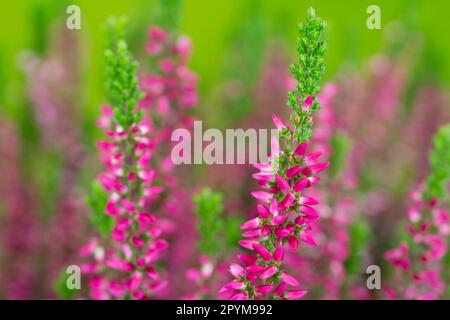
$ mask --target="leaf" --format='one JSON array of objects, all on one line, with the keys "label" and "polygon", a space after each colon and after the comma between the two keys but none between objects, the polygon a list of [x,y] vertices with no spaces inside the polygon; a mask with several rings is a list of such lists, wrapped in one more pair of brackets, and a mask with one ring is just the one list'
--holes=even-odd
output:
[{"label": "leaf", "polygon": [[100,233],[104,238],[108,238],[114,226],[114,217],[111,216],[104,213],[105,208],[108,198],[106,193],[98,182],[94,182],[91,188],[91,192],[87,200],[88,204],[92,207],[93,213],[89,219],[92,224],[97,228]]},{"label": "leaf", "polygon": [[332,176],[336,176],[344,169],[349,148],[349,140],[346,135],[342,133],[338,133],[332,137],[331,141],[332,153],[330,159],[330,171]]},{"label": "leaf", "polygon": [[450,177],[450,125],[447,125],[440,128],[433,139],[433,149],[429,156],[430,168],[430,173],[427,179],[427,190],[425,190],[424,194],[426,198],[436,198],[445,201],[447,187]]},{"label": "leaf", "polygon": [[371,236],[371,230],[367,220],[364,218],[360,218],[353,223],[350,227],[350,252],[349,256],[345,262],[345,266],[346,270],[349,275],[356,274],[362,269],[363,262],[365,249],[367,248],[369,240]]},{"label": "leaf", "polygon": [[57,295],[60,299],[68,300],[72,299],[79,290],[77,289],[69,289],[67,286],[67,280],[70,275],[66,273],[66,270],[62,269],[59,276],[55,282],[54,285],[54,290]]},{"label": "leaf", "polygon": [[196,207],[195,211],[198,217],[197,228],[200,234],[199,247],[202,252],[209,255],[215,255],[223,248],[223,238],[222,234],[223,226],[223,220],[221,216],[223,209],[222,201],[223,197],[221,193],[213,192],[208,188],[204,188],[199,194],[194,195],[193,199],[195,203]]}]

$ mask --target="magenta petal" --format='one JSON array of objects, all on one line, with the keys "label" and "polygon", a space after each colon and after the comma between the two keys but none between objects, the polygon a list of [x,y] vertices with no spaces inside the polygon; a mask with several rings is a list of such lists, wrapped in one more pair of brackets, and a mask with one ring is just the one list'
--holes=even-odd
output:
[{"label": "magenta petal", "polygon": [[257,191],[255,192],[251,192],[251,195],[258,200],[262,201],[263,202],[269,202],[272,195],[270,193],[262,191]]},{"label": "magenta petal", "polygon": [[306,196],[302,196],[299,198],[299,202],[300,204],[309,205],[315,205],[319,204],[319,201],[314,198]]},{"label": "magenta petal", "polygon": [[269,182],[272,178],[273,177],[272,173],[268,172],[262,172],[258,173],[252,174],[252,177],[256,180],[262,182]]},{"label": "magenta petal", "polygon": [[278,206],[278,210],[282,211],[287,209],[291,206],[295,199],[294,195],[291,194],[291,193],[287,193],[285,197],[282,202],[280,202]]},{"label": "magenta petal", "polygon": [[330,162],[322,162],[324,163],[319,163],[311,166],[309,167],[313,173],[316,173],[321,171],[328,167],[330,164]]},{"label": "magenta petal", "polygon": [[252,246],[254,251],[261,256],[264,260],[269,261],[270,261],[272,257],[270,252],[266,248],[259,244],[253,244],[253,246]]},{"label": "magenta petal", "polygon": [[274,275],[277,271],[277,267],[272,265],[272,266],[269,267],[260,275],[260,279],[264,280],[265,279],[269,278]]},{"label": "magenta petal", "polygon": [[275,179],[279,187],[282,191],[286,191],[290,190],[290,186],[288,182],[282,177],[280,175],[276,175]]},{"label": "magenta petal", "polygon": [[224,288],[227,288],[229,290],[240,290],[244,289],[245,285],[246,284],[242,281],[233,281],[224,286]]},{"label": "magenta petal", "polygon": [[276,136],[272,136],[271,141],[271,156],[272,160],[273,158],[278,156],[280,152],[279,138]]},{"label": "magenta petal", "polygon": [[308,244],[312,246],[317,246],[317,244],[312,236],[305,232],[301,232],[300,236],[303,241]]},{"label": "magenta petal", "polygon": [[309,182],[308,178],[304,178],[302,179],[294,185],[293,189],[295,192],[299,192],[306,188]]},{"label": "magenta petal", "polygon": [[317,159],[321,156],[322,152],[318,150],[311,152],[305,156],[305,161],[308,166],[312,165],[313,162],[317,162]]},{"label": "magenta petal", "polygon": [[287,214],[281,214],[283,215],[276,216],[272,218],[271,223],[272,225],[277,226],[281,224],[286,220],[287,216]]},{"label": "magenta petal", "polygon": [[314,96],[310,95],[304,100],[303,106],[304,108],[309,109],[313,102],[314,98]]},{"label": "magenta petal", "polygon": [[282,246],[280,246],[276,248],[273,254],[273,259],[278,262],[283,260],[284,258],[284,247]]},{"label": "magenta petal", "polygon": [[270,206],[270,211],[274,216],[278,215],[278,202],[276,198],[274,197],[273,196]]},{"label": "magenta petal", "polygon": [[236,264],[231,264],[229,268],[230,273],[234,276],[232,277],[238,278],[244,276],[244,270],[240,265]]},{"label": "magenta petal", "polygon": [[300,212],[301,212],[310,217],[317,218],[319,217],[319,213],[314,209],[313,208],[306,205],[302,205],[300,208]]},{"label": "magenta petal", "polygon": [[291,290],[285,295],[286,299],[291,300],[298,299],[304,296],[307,292],[306,290]]},{"label": "magenta petal", "polygon": [[259,170],[265,172],[272,172],[272,165],[269,163],[253,163],[252,165]]},{"label": "magenta petal", "polygon": [[252,229],[254,230],[247,231],[242,233],[242,236],[246,238],[255,238],[259,237],[262,233],[262,229]]},{"label": "magenta petal", "polygon": [[253,250],[251,249],[253,249],[253,245],[258,243],[257,242],[256,240],[240,240],[239,243],[241,246],[247,249]]},{"label": "magenta petal", "polygon": [[285,123],[281,120],[277,114],[273,114],[272,117],[273,122],[275,126],[278,130],[280,130],[284,128],[286,128],[286,127]]},{"label": "magenta petal", "polygon": [[229,300],[247,300],[248,298],[247,293],[243,292],[239,292],[235,294],[230,297]]},{"label": "magenta petal", "polygon": [[272,291],[273,290],[273,286],[269,285],[261,285],[256,287],[256,292],[260,294],[265,294]]},{"label": "magenta petal", "polygon": [[240,229],[244,230],[251,229],[258,227],[260,224],[259,218],[257,217],[255,218],[254,218],[245,222],[245,223],[240,226]]},{"label": "magenta petal", "polygon": [[240,290],[244,288],[245,287],[245,283],[241,281],[237,282],[238,281],[232,281],[223,286],[219,291],[219,294],[222,294],[231,291],[236,290]]},{"label": "magenta petal", "polygon": [[287,237],[290,233],[289,229],[285,228],[279,228],[277,229],[276,229],[274,233],[275,233],[275,235],[279,238],[283,238]]},{"label": "magenta petal", "polygon": [[262,273],[262,272],[267,268],[261,265],[251,265],[253,266],[248,266],[246,269],[248,272],[258,274]]},{"label": "magenta petal", "polygon": [[305,141],[301,143],[296,149],[294,153],[299,157],[305,156],[304,155],[308,146],[308,142]]},{"label": "magenta petal", "polygon": [[247,254],[241,254],[237,255],[237,257],[241,262],[247,265],[252,265],[257,261],[257,257],[253,255]]},{"label": "magenta petal", "polygon": [[275,290],[275,295],[278,296],[282,296],[284,293],[287,287],[287,284],[284,282],[283,281],[280,285],[279,284]]},{"label": "magenta petal", "polygon": [[294,287],[299,286],[299,282],[294,278],[288,274],[284,272],[281,275],[281,280],[289,285],[294,286]]},{"label": "magenta petal", "polygon": [[271,227],[268,225],[264,225],[262,228],[261,233],[264,236],[268,236],[266,235],[270,234],[271,230]]},{"label": "magenta petal", "polygon": [[288,243],[291,248],[294,249],[294,250],[298,248],[298,243],[299,245],[297,237],[293,236],[289,236],[288,239]]},{"label": "magenta petal", "polygon": [[257,207],[258,212],[260,216],[264,219],[265,219],[269,218],[270,214],[270,212],[264,205],[258,204]]},{"label": "magenta petal", "polygon": [[307,178],[309,182],[307,186],[308,187],[309,187],[313,184],[319,181],[321,181],[319,180],[321,179],[316,176],[312,176]]},{"label": "magenta petal", "polygon": [[302,169],[302,167],[300,166],[297,166],[293,167],[287,170],[286,175],[288,179],[290,179],[297,175]]}]

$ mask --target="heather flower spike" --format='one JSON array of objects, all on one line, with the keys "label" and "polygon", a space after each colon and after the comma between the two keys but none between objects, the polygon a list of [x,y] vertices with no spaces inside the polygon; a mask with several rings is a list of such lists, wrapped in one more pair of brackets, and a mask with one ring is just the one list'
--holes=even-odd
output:
[{"label": "heather flower spike", "polygon": [[410,195],[410,205],[408,209],[409,222],[407,226],[406,237],[397,247],[386,252],[385,259],[389,261],[396,272],[396,283],[386,289],[386,293],[390,298],[411,299],[439,299],[448,297],[445,285],[445,258],[448,248],[448,238],[450,234],[450,214],[445,193],[450,177],[450,170],[448,164],[450,160],[450,124],[439,129],[434,138],[434,148],[431,153],[430,158],[431,170],[426,183],[413,190]]},{"label": "heather flower spike", "polygon": [[328,162],[318,162],[320,152],[308,152],[308,140],[311,135],[313,111],[319,108],[317,97],[319,90],[319,82],[324,71],[323,58],[326,43],[322,40],[325,23],[315,15],[314,9],[310,8],[307,13],[306,22],[299,27],[298,51],[299,59],[297,64],[291,66],[291,71],[297,81],[297,91],[289,92],[288,105],[292,109],[291,123],[286,123],[277,115],[273,115],[272,120],[279,133],[279,139],[272,139],[272,152],[270,156],[271,164],[255,164],[261,172],[253,176],[266,191],[255,191],[250,194],[259,201],[257,207],[258,217],[246,221],[241,226],[245,240],[239,241],[242,247],[249,250],[247,254],[237,256],[243,264],[240,268],[235,263],[229,269],[235,279],[220,290],[220,296],[231,299],[297,299],[306,294],[298,280],[285,271],[283,263],[286,247],[296,249],[300,243],[315,246],[316,242],[308,232],[313,224],[319,217],[319,213],[312,207],[319,203],[317,199],[301,194],[304,190],[310,188],[319,180],[315,175],[328,166]]},{"label": "heather flower spike", "polygon": [[155,171],[150,164],[155,144],[147,135],[149,128],[147,121],[141,121],[142,115],[135,110],[140,96],[136,73],[137,63],[132,58],[124,38],[124,20],[109,20],[108,30],[110,37],[109,47],[105,52],[107,75],[107,81],[111,107],[107,106],[102,109],[103,114],[100,123],[109,139],[98,143],[105,170],[98,176],[102,191],[98,187],[90,200],[93,205],[95,222],[105,239],[104,243],[95,238],[79,252],[81,256],[91,256],[94,262],[89,262],[82,266],[82,272],[89,276],[90,297],[96,299],[147,299],[158,294],[167,285],[156,269],[156,263],[161,252],[167,248],[167,242],[160,238],[162,231],[157,218],[151,213],[150,208],[163,190],[160,186],[155,185]]},{"label": "heather flower spike", "polygon": [[291,115],[291,121],[295,127],[294,134],[299,144],[310,139],[312,128],[311,113],[320,107],[317,98],[320,88],[319,83],[325,69],[323,58],[326,48],[326,44],[322,38],[324,29],[326,25],[320,18],[316,17],[314,9],[309,8],[305,23],[299,25],[299,30],[300,36],[297,41],[298,63],[290,66],[291,72],[297,81],[296,91],[290,91],[288,97],[288,106],[294,111]]},{"label": "heather flower spike", "polygon": [[[198,248],[201,255],[199,261],[201,265],[197,268],[189,268],[186,273],[188,279],[192,281],[197,286],[196,291],[185,297],[187,299],[207,299],[215,296],[216,291],[212,292],[211,288],[217,280],[217,277],[220,272],[218,264],[219,256],[225,245],[222,231],[224,223],[222,216],[223,207],[222,200],[223,197],[221,193],[215,192],[208,188],[204,188],[201,192],[193,196],[196,207],[195,211],[198,219],[197,228],[200,238],[198,242]],[[243,274],[243,268],[236,264],[229,266],[229,272],[237,277]],[[228,288],[233,288],[242,287],[242,284],[236,283],[232,283]]]},{"label": "heather flower spike", "polygon": [[113,107],[114,113],[114,120],[125,129],[134,124],[138,123],[142,116],[141,112],[136,112],[135,108],[139,99],[143,96],[139,91],[138,86],[137,69],[138,65],[137,61],[133,60],[124,39],[125,37],[125,19],[119,19],[111,18],[108,23],[109,47],[105,52],[106,66],[106,73],[107,87],[110,101]]}]

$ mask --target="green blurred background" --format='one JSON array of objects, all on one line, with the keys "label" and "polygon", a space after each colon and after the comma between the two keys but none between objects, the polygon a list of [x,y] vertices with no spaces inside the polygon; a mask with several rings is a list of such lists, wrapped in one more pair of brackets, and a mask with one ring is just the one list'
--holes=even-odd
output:
[{"label": "green blurred background", "polygon": [[[180,32],[189,36],[193,43],[193,53],[189,66],[200,76],[199,89],[200,104],[192,111],[206,123],[205,127],[230,128],[239,125],[239,120],[251,119],[253,108],[259,108],[252,94],[268,48],[278,50],[287,55],[290,62],[294,62],[296,52],[297,22],[303,20],[308,7],[313,6],[317,12],[328,24],[327,36],[328,46],[325,80],[331,80],[344,68],[358,68],[361,74],[367,72],[369,58],[389,48],[384,40],[386,27],[396,21],[401,21],[408,32],[416,30],[422,34],[423,44],[417,64],[407,80],[405,106],[409,105],[416,96],[416,84],[422,82],[438,84],[446,90],[450,81],[450,42],[447,35],[450,30],[450,0],[278,0],[183,0],[179,24]],[[85,146],[93,151],[95,138],[101,134],[95,127],[95,118],[100,114],[100,105],[105,102],[103,51],[105,44],[103,26],[110,15],[128,16],[128,41],[133,52],[144,65],[148,62],[143,53],[147,27],[154,24],[161,24],[160,0],[16,0],[0,2],[0,117],[6,116],[17,121],[24,142],[22,159],[26,173],[25,177],[37,180],[41,210],[49,215],[53,213],[54,200],[58,195],[61,160],[56,155],[43,153],[37,145],[39,134],[27,94],[26,78],[19,66],[20,55],[27,51],[32,51],[45,58],[56,27],[64,28],[67,7],[72,3],[81,7],[81,30],[69,31],[79,34],[82,49],[81,64],[82,88],[76,102],[83,116],[79,123],[83,126],[82,138]],[[230,79],[239,79],[247,86],[237,103],[230,103],[225,94],[224,85]],[[369,30],[366,25],[368,15],[366,11],[369,5],[378,5],[381,9],[381,30]],[[97,171],[90,158],[80,174],[83,186],[86,191]],[[397,198],[403,198],[409,183],[400,183],[389,190],[397,196],[392,203],[398,203]],[[356,225],[352,231],[358,239],[355,243],[365,243],[369,231]],[[399,39],[413,39],[396,34],[403,29],[392,29],[386,34]],[[236,230],[229,243],[237,243],[239,227],[230,224],[230,230]],[[406,170],[404,175],[409,182],[414,173]],[[273,106],[270,112],[286,107],[282,104]],[[362,250],[352,248],[352,253]],[[271,42],[274,38],[282,41]]]},{"label": "green blurred background", "polygon": [[[410,27],[421,31],[425,34],[426,46],[432,54],[427,56],[429,68],[439,65],[431,74],[442,84],[447,85],[450,79],[450,62],[447,58],[450,54],[450,41],[448,41],[450,2],[445,0],[384,0],[349,0],[343,1],[319,0],[284,0],[280,1],[228,0],[224,1],[186,0],[183,4],[180,30],[192,38],[194,49],[191,66],[200,76],[200,102],[199,115],[213,117],[214,106],[209,104],[205,96],[222,81],[233,68],[230,55],[235,52],[246,54],[250,69],[252,62],[259,61],[257,56],[264,48],[263,43],[272,38],[280,38],[289,45],[288,52],[293,55],[295,51],[296,25],[302,18],[307,7],[314,6],[320,16],[328,22],[329,51],[327,57],[327,80],[331,77],[345,61],[352,61],[356,66],[360,65],[372,54],[380,49],[383,35],[382,30],[370,30],[366,27],[367,7],[372,4],[380,5],[381,11],[382,29],[390,22],[400,20]],[[82,0],[76,1],[54,0],[16,0],[1,2],[0,19],[0,69],[2,92],[0,103],[12,117],[21,110],[23,87],[23,75],[17,67],[17,55],[21,50],[29,49],[43,53],[50,25],[57,18],[64,18],[67,5],[74,3],[80,5],[82,26],[81,32],[84,59],[83,104],[88,119],[93,119],[98,113],[99,104],[104,101],[102,51],[104,46],[102,26],[109,15],[125,15],[129,17],[130,34],[141,38],[145,31],[141,27],[154,23],[158,14],[159,0]],[[241,38],[240,42],[231,49],[237,38]],[[137,40],[132,48],[142,52],[142,48],[136,48]],[[235,72],[247,72],[242,67]]]}]

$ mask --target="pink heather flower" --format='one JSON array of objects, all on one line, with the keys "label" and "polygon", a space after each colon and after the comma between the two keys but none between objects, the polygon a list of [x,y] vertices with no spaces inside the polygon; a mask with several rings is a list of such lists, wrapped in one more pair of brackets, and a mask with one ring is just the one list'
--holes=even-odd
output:
[{"label": "pink heather flower", "polygon": [[[253,164],[260,171],[252,176],[265,191],[253,191],[251,195],[260,202],[256,207],[258,216],[247,221],[240,227],[244,230],[242,236],[247,239],[238,242],[244,248],[253,251],[254,255],[246,254],[238,257],[245,267],[238,268],[234,264],[230,271],[235,278],[243,279],[245,285],[238,289],[225,286],[221,292],[221,297],[226,293],[230,298],[236,295],[241,298],[260,299],[268,297],[280,297],[284,299],[297,299],[307,293],[303,290],[296,290],[286,291],[287,285],[297,288],[299,284],[297,280],[282,269],[286,243],[290,248],[297,249],[299,245],[299,238],[304,242],[310,245],[317,245],[310,230],[311,226],[319,217],[319,212],[312,207],[319,204],[316,197],[303,194],[303,191],[311,188],[313,184],[319,180],[315,175],[327,167],[330,163],[319,161],[320,153],[316,152],[307,153],[308,143],[304,142],[292,149],[291,154],[286,155],[285,145],[280,145],[277,138],[272,138],[272,149],[269,158],[271,162]],[[274,115],[273,120],[277,128],[290,132],[290,128],[281,121],[278,117]],[[278,157],[286,157],[288,163],[286,167],[280,168]],[[280,282],[275,289],[272,284],[272,278],[275,283]],[[268,239],[273,239],[269,247]]]},{"label": "pink heather flower", "polygon": [[[266,191],[256,191],[251,193],[253,197],[262,202],[257,205],[258,217],[249,220],[240,227],[244,230],[243,236],[250,239],[238,242],[242,247],[252,250],[256,256],[248,255],[240,255],[239,260],[244,263],[247,267],[238,269],[233,265],[232,275],[244,280],[247,285],[238,290],[226,286],[220,294],[235,292],[241,298],[259,299],[273,294],[273,297],[281,297],[285,299],[296,299],[307,293],[303,290],[296,290],[286,291],[287,286],[299,287],[298,281],[273,263],[282,263],[284,259],[284,250],[283,239],[287,239],[288,246],[295,249],[299,246],[298,238],[310,245],[317,245],[312,235],[308,232],[310,224],[319,219],[319,214],[313,207],[319,203],[315,197],[299,194],[304,190],[310,188],[317,179],[314,175],[328,167],[328,162],[318,162],[318,153],[307,153],[307,143],[303,143],[293,150],[293,157],[298,159],[298,163],[287,168],[285,172],[279,172],[271,163],[254,165],[261,171],[253,176]],[[282,149],[277,140],[272,145],[271,161],[278,161],[276,157],[281,156]],[[274,236],[276,248],[271,251],[266,247],[264,239],[271,234]],[[279,278],[281,283],[276,288],[265,282],[273,277]],[[297,215],[293,216],[291,212],[292,208],[297,208]],[[253,286],[255,291],[247,291],[249,286]],[[276,185],[276,188],[270,187],[269,184]],[[296,231],[298,226],[302,231]],[[290,130],[287,126],[285,130]]]},{"label": "pink heather flower", "polygon": [[35,208],[35,200],[33,196],[36,192],[29,180],[22,176],[20,169],[20,149],[22,148],[17,130],[13,124],[0,117],[0,174],[2,178],[0,182],[0,197],[2,222],[0,226],[0,239],[2,264],[0,268],[0,298],[5,299],[35,299],[42,280],[39,276],[39,271],[36,267],[35,259],[40,257],[43,248],[42,237],[43,229]]},{"label": "pink heather flower", "polygon": [[244,276],[244,270],[240,265],[236,264],[232,264],[229,269],[231,274],[236,278],[239,278]]},{"label": "pink heather flower", "polygon": [[270,214],[270,212],[268,208],[263,205],[259,204],[258,203],[257,208],[258,212],[261,217],[261,218],[265,219],[269,218]]},{"label": "pink heather flower", "polygon": [[[62,269],[73,262],[76,257],[77,250],[82,243],[84,231],[83,214],[86,210],[77,185],[79,173],[84,161],[85,155],[84,145],[81,141],[81,115],[78,108],[80,100],[77,95],[80,87],[79,70],[79,42],[76,36],[65,29],[61,29],[52,36],[53,41],[45,59],[30,55],[23,65],[27,81],[27,90],[31,105],[31,110],[36,121],[37,129],[42,140],[36,153],[56,155],[61,159],[57,169],[60,183],[54,196],[53,212],[49,212],[50,221],[41,232],[46,235],[46,240],[40,254],[46,257],[42,263],[47,285],[41,290],[44,298],[56,298],[52,285],[59,277]],[[108,121],[105,115],[102,124]]]},{"label": "pink heather flower", "polygon": [[272,291],[273,290],[273,286],[271,285],[261,285],[256,287],[256,292],[261,295],[264,295]]},{"label": "pink heather flower", "polygon": [[[131,124],[129,128],[120,128],[117,124],[109,123],[110,127],[105,129],[110,137],[109,141],[100,145],[101,154],[105,170],[100,174],[99,179],[105,191],[110,195],[104,213],[113,216],[115,224],[111,233],[112,243],[104,246],[98,241],[92,241],[79,252],[83,256],[90,255],[94,261],[95,267],[85,268],[85,272],[89,271],[88,276],[95,278],[102,279],[102,285],[98,287],[98,282],[91,282],[91,298],[114,298],[121,299],[127,294],[136,299],[144,299],[160,294],[167,285],[166,281],[161,279],[154,266],[160,255],[167,247],[167,242],[161,238],[161,229],[155,216],[148,212],[163,190],[162,186],[154,185],[155,171],[151,165],[151,157],[156,146],[148,136],[150,132],[147,120],[140,123]],[[134,166],[127,163],[125,154],[132,154],[135,162]],[[138,223],[138,228],[131,227],[134,222]],[[103,252],[102,257],[97,256],[97,252]],[[135,184],[128,184],[126,180],[131,180]],[[131,171],[135,167],[137,172]]]},{"label": "pink heather flower", "polygon": [[285,298],[289,300],[293,300],[298,299],[304,296],[307,292],[306,290],[290,290],[285,296]]},{"label": "pink heather flower", "polygon": [[390,286],[391,292],[387,292],[388,296],[410,299],[437,299],[446,296],[445,286],[442,279],[442,260],[447,252],[448,246],[446,237],[440,233],[441,227],[440,223],[448,223],[447,219],[441,220],[437,220],[433,219],[433,214],[438,211],[442,210],[435,198],[428,202],[422,199],[423,189],[419,189],[411,193],[411,203],[408,212],[408,216],[412,224],[407,226],[408,235],[415,245],[410,247],[404,241],[396,248],[390,250],[385,253],[385,259],[390,262],[393,267],[396,271],[396,279],[402,279],[401,285],[394,286]]},{"label": "pink heather flower", "polygon": [[301,232],[300,235],[301,239],[307,244],[311,245],[312,246],[317,246],[317,244],[312,236],[306,232]]},{"label": "pink heather flower", "polygon": [[286,220],[287,216],[287,214],[281,214],[283,215],[274,216],[271,220],[271,225],[277,226],[281,224]]},{"label": "pink heather flower", "polygon": [[280,246],[276,248],[273,254],[273,259],[278,262],[283,261],[284,257],[284,247],[282,246]]},{"label": "pink heather flower", "polygon": [[248,294],[244,292],[240,292],[236,293],[229,298],[231,300],[247,300],[248,298]]},{"label": "pink heather flower", "polygon": [[273,122],[275,126],[278,130],[282,130],[282,129],[286,128],[286,124],[280,119],[278,115],[274,114],[272,116]]},{"label": "pink heather flower", "polygon": [[245,230],[249,229],[253,229],[259,226],[260,222],[259,223],[259,218],[255,218],[248,221],[241,225],[240,229]]},{"label": "pink heather flower", "polygon": [[253,249],[253,245],[259,243],[255,240],[240,240],[239,243],[241,246],[247,249]]},{"label": "pink heather flower", "polygon": [[[186,271],[186,278],[192,282],[194,282],[194,288],[195,292],[189,294],[182,297],[184,299],[195,299],[210,298],[209,293],[210,295],[211,287],[213,284],[214,277],[221,273],[221,269],[220,265],[213,263],[210,258],[205,255],[201,255],[199,259],[200,264],[200,268],[191,268]],[[220,290],[220,294],[228,292],[233,289],[227,288],[223,288]],[[237,276],[239,273],[239,268],[230,268],[230,273],[232,269]],[[193,291],[192,286],[191,287],[191,291]]]},{"label": "pink heather flower", "polygon": [[264,260],[269,261],[272,259],[272,255],[271,254],[266,248],[261,245],[257,244],[253,244],[252,246],[254,251],[261,256]]},{"label": "pink heather flower", "polygon": [[304,100],[303,105],[303,110],[309,110],[313,102],[314,98],[311,94],[310,96],[309,96]]},{"label": "pink heather flower", "polygon": [[287,284],[292,286],[295,287],[299,286],[299,284],[297,280],[291,276],[284,272],[281,275],[281,280]]},{"label": "pink heather flower", "polygon": [[256,192],[251,192],[251,195],[258,200],[268,203],[271,198],[272,197],[270,193],[262,191],[254,191]]},{"label": "pink heather flower", "polygon": [[293,249],[295,250],[297,249],[299,244],[298,239],[294,236],[289,236],[288,241],[289,246]]},{"label": "pink heather flower", "polygon": [[273,265],[271,266],[270,266],[261,273],[260,278],[261,279],[263,280],[272,277],[277,271],[277,267]]}]

